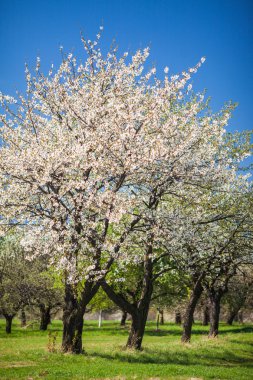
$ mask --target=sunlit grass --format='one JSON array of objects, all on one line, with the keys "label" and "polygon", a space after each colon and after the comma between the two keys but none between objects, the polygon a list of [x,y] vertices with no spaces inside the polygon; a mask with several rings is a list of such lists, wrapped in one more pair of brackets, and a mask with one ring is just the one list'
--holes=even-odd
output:
[{"label": "sunlit grass", "polygon": [[161,331],[156,332],[154,323],[148,324],[143,343],[143,349],[140,353],[124,349],[128,333],[128,328],[121,328],[117,322],[105,322],[100,330],[96,322],[86,321],[84,330],[83,339],[85,355],[75,355],[61,354],[60,349],[62,323],[55,320],[50,327],[52,334],[57,333],[56,344],[56,352],[52,353],[48,352],[49,337],[48,332],[39,332],[38,327],[22,329],[18,325],[18,321],[14,322],[13,332],[10,336],[6,335],[4,329],[4,321],[0,320],[0,379],[74,379],[178,379],[229,379],[248,380],[253,379],[253,329],[252,325],[221,326],[221,335],[216,339],[207,339],[207,328],[196,323],[191,344],[180,344],[181,327],[173,324],[166,324],[161,327]]}]

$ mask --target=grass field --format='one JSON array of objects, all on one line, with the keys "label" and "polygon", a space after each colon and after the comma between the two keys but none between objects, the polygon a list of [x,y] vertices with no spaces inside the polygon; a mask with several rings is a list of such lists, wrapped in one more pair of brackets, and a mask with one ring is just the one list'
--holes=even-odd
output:
[{"label": "grass field", "polygon": [[198,324],[194,324],[194,330],[191,344],[180,344],[181,327],[173,324],[166,324],[161,327],[161,331],[156,332],[154,323],[148,324],[143,343],[143,349],[140,353],[123,349],[128,335],[127,329],[121,328],[114,322],[104,322],[102,328],[98,330],[96,322],[85,322],[83,341],[86,352],[84,355],[72,355],[60,353],[61,334],[62,322],[54,321],[50,328],[52,334],[57,333],[56,344],[56,352],[48,352],[49,337],[48,332],[40,332],[36,327],[23,329],[19,327],[18,321],[14,322],[12,335],[6,336],[4,329],[4,321],[0,319],[0,379],[25,379],[29,380],[38,379],[108,379],[120,380],[133,379],[148,379],[152,380],[167,379],[183,380],[188,379],[214,379],[245,380],[253,379],[253,325],[221,326],[221,335],[215,339],[206,338],[207,328]]}]

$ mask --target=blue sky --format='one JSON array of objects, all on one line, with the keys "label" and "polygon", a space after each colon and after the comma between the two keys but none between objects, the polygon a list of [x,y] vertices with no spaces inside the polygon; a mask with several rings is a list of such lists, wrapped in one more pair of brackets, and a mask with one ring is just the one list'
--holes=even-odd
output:
[{"label": "blue sky", "polygon": [[207,93],[212,99],[211,105],[215,111],[229,100],[240,103],[229,126],[231,130],[252,129],[253,89],[253,0],[136,0],[35,0],[0,0],[0,91],[13,95],[16,89],[24,91],[24,63],[35,64],[36,56],[40,55],[43,67],[48,68],[51,63],[58,64],[60,60],[59,46],[63,45],[65,52],[72,51],[81,59],[83,53],[80,38],[80,30],[90,39],[94,37],[101,24],[105,27],[102,42],[104,48],[108,47],[115,37],[121,51],[129,50],[134,51],[140,47],[151,46],[150,66],[155,63],[161,74],[164,67],[168,66],[172,75],[196,64],[202,56],[206,56],[207,60],[193,80],[193,85],[196,90],[207,89]]}]

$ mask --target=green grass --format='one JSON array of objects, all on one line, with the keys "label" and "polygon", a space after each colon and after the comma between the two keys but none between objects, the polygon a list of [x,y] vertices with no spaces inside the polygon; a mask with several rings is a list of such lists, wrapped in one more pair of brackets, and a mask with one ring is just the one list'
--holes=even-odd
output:
[{"label": "green grass", "polygon": [[117,322],[104,322],[102,328],[98,330],[96,322],[85,322],[83,341],[86,354],[82,355],[72,355],[60,353],[62,323],[55,320],[50,328],[53,333],[57,332],[56,346],[57,352],[52,353],[48,352],[48,332],[41,332],[36,328],[21,329],[15,320],[12,335],[6,336],[4,329],[4,321],[0,319],[0,379],[25,379],[29,380],[42,379],[60,380],[65,379],[106,379],[123,380],[130,379],[174,379],[178,380],[195,379],[211,379],[248,380],[253,379],[253,325],[221,326],[221,332],[219,337],[215,339],[207,339],[207,328],[195,323],[191,344],[180,344],[181,327],[173,324],[166,324],[161,327],[161,332],[156,332],[154,323],[148,324],[143,343],[143,349],[140,353],[124,349],[128,333],[127,329],[120,328]]}]

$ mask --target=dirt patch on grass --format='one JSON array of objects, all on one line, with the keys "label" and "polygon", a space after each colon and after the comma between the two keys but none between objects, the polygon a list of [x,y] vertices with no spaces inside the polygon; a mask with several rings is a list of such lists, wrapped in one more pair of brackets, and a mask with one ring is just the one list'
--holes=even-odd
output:
[{"label": "dirt patch on grass", "polygon": [[24,367],[37,366],[37,364],[31,361],[24,361],[20,362],[1,362],[1,368],[15,368]]}]

